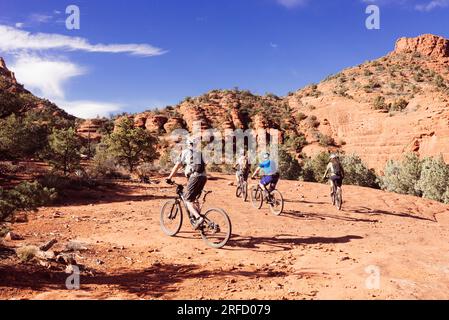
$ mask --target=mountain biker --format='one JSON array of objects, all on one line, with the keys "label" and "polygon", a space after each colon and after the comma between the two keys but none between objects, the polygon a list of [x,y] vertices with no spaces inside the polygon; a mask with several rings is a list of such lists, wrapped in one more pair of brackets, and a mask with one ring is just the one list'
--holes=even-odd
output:
[{"label": "mountain biker", "polygon": [[323,181],[330,173],[329,179],[331,188],[331,196],[333,195],[334,189],[334,183],[337,187],[341,188],[343,181],[345,175],[344,170],[339,158],[337,154],[331,154],[330,159],[326,169],[326,171],[323,177]]},{"label": "mountain biker", "polygon": [[206,168],[201,151],[196,151],[195,148],[197,141],[192,137],[188,137],[186,143],[187,148],[182,152],[169,176],[166,180],[167,183],[172,184],[172,178],[183,165],[184,167],[184,173],[188,180],[187,187],[184,195],[187,207],[196,220],[194,224],[194,229],[197,230],[205,220],[199,214],[200,210],[197,206],[196,203],[204,188],[207,182]]},{"label": "mountain biker", "polygon": [[[263,154],[263,160],[258,167],[252,176],[253,180],[257,174],[262,170],[263,176],[260,181],[260,185],[262,189],[265,193],[266,196],[275,189],[280,177],[278,171],[275,161],[270,159],[270,154],[267,152]],[[268,184],[270,187],[270,189],[267,189]]]},{"label": "mountain biker", "polygon": [[240,153],[240,157],[238,158],[236,163],[233,169],[237,169],[236,176],[237,185],[239,185],[240,181],[240,177],[243,177],[244,181],[247,181],[249,176],[250,171],[250,167],[248,155],[246,154],[244,150],[243,149]]}]

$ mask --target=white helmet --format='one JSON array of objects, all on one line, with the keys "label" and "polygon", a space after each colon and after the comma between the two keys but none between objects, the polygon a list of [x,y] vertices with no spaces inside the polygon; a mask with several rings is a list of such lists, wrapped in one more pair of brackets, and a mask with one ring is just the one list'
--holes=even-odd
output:
[{"label": "white helmet", "polygon": [[337,159],[338,157],[338,155],[336,154],[331,154],[330,156],[330,160]]},{"label": "white helmet", "polygon": [[265,151],[262,155],[263,159],[265,160],[269,160],[270,156],[270,153],[266,152]]}]

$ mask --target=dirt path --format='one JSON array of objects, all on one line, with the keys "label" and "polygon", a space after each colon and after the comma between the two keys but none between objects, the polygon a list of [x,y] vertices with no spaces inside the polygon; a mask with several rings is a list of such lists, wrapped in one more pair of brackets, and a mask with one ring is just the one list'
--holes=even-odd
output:
[{"label": "dirt path", "polygon": [[[3,250],[0,254],[0,299],[30,298],[42,299],[308,299],[449,299],[449,207],[432,201],[356,187],[344,187],[344,194],[346,201],[343,212],[338,212],[329,203],[326,185],[282,181],[279,186],[287,201],[285,214],[279,217],[272,216],[267,208],[258,211],[234,197],[234,187],[227,186],[232,177],[216,175],[216,179],[209,181],[207,189],[215,191],[209,200],[209,205],[224,208],[231,217],[234,235],[228,246],[221,250],[207,248],[201,239],[186,224],[177,238],[166,237],[159,228],[159,210],[162,202],[174,195],[174,189],[163,185],[149,185],[125,184],[116,192],[89,192],[90,200],[61,207],[45,208],[30,216],[29,223],[13,225],[14,231],[24,236],[26,240],[5,243],[10,247],[26,244],[41,244],[54,237],[58,239],[60,249],[68,240],[76,240],[86,243],[89,250],[78,254],[77,261],[92,270],[92,274],[81,274],[81,290],[67,290],[64,285],[67,274],[29,265],[19,265],[11,251]],[[380,273],[379,289],[368,289],[367,284],[376,284],[376,272]]]}]

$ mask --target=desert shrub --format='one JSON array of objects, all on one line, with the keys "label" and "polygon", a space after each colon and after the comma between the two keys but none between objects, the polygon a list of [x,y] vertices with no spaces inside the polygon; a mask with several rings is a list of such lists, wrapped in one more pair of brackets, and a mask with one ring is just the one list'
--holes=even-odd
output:
[{"label": "desert shrub", "polygon": [[395,101],[391,106],[389,111],[403,111],[408,106],[409,102],[404,99],[401,98],[401,99]]},{"label": "desert shrub", "polygon": [[413,77],[413,78],[415,81],[421,83],[419,82],[424,82],[424,78],[422,73],[420,72],[416,73],[415,73]]},{"label": "desert shrub", "polygon": [[37,207],[49,204],[55,199],[57,195],[54,189],[51,189],[44,187],[36,181],[31,183],[27,182],[22,183],[11,190],[5,190],[0,187],[0,221],[3,221],[17,211],[25,211],[36,210]]},{"label": "desert shrub", "polygon": [[449,167],[444,161],[442,156],[436,158],[427,158],[423,160],[422,164],[421,175],[417,185],[423,196],[425,198],[442,202],[447,201],[446,197],[448,193],[449,185]]},{"label": "desert shrub", "polygon": [[377,96],[374,101],[373,106],[375,110],[388,110],[389,108],[389,107],[385,101],[385,98],[382,96]]},{"label": "desert shrub", "polygon": [[434,84],[439,88],[446,88],[446,85],[444,79],[441,75],[436,75],[434,79]]},{"label": "desert shrub", "polygon": [[306,119],[307,119],[307,115],[303,114],[305,113],[299,112],[296,116],[297,123],[298,122],[300,122]]},{"label": "desert shrub", "polygon": [[324,147],[330,146],[334,146],[336,144],[334,139],[331,136],[322,134],[320,132],[319,137],[319,144]]},{"label": "desert shrub", "polygon": [[318,121],[316,116],[312,115],[313,116],[309,116],[307,120],[307,125],[312,128],[316,128],[320,126],[320,122]]},{"label": "desert shrub", "polygon": [[311,158],[306,158],[303,165],[302,172],[302,177],[304,181],[313,182],[320,182],[326,170],[327,165],[329,161],[329,154],[326,152],[322,152]]},{"label": "desert shrub", "polygon": [[150,180],[151,175],[156,171],[156,168],[154,164],[150,163],[143,163],[136,168],[136,172],[140,182],[148,183]]},{"label": "desert shrub", "polygon": [[345,172],[345,176],[344,183],[349,185],[353,185],[365,187],[376,188],[380,188],[377,175],[373,169],[369,169],[364,163],[359,156],[355,155],[350,155],[348,156],[343,156],[341,162]]},{"label": "desert shrub", "polygon": [[47,188],[56,190],[59,193],[65,190],[70,188],[72,182],[68,177],[59,175],[54,173],[49,173],[39,177],[38,181],[42,186]]},{"label": "desert shrub", "polygon": [[402,194],[407,194],[416,196],[420,196],[421,192],[418,187],[418,182],[421,176],[421,172],[422,162],[415,153],[409,153],[404,156],[404,159],[400,162],[391,160],[387,163],[384,171],[384,175],[381,179],[381,187],[385,190]]},{"label": "desert shrub", "polygon": [[300,177],[301,171],[301,167],[299,163],[296,158],[292,156],[289,152],[283,149],[279,149],[279,169],[280,175],[282,179],[291,180],[296,180]]},{"label": "desert shrub", "polygon": [[308,143],[305,136],[302,134],[290,134],[286,139],[285,144],[286,148],[293,151],[300,152]]},{"label": "desert shrub", "polygon": [[96,152],[90,167],[90,175],[95,178],[116,178],[120,177],[120,175],[117,166],[117,162],[115,158],[109,153],[105,144],[100,143],[97,147]]},{"label": "desert shrub", "polygon": [[81,142],[74,128],[70,128],[66,129],[54,129],[49,138],[49,151],[47,157],[50,164],[57,170],[63,171],[64,175],[73,172],[79,168],[80,166],[81,155],[80,154]]}]

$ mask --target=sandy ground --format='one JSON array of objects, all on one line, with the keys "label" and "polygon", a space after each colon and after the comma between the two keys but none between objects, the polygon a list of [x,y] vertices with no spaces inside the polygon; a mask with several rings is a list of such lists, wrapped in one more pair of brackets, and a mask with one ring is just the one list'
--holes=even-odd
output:
[{"label": "sandy ground", "polygon": [[[219,250],[208,248],[198,235],[185,222],[179,237],[171,238],[164,235],[159,227],[159,210],[162,203],[174,195],[174,188],[164,185],[121,184],[118,188],[79,194],[72,202],[62,206],[42,209],[31,215],[28,223],[13,225],[13,230],[23,236],[26,240],[5,242],[7,249],[0,250],[0,299],[449,299],[449,207],[432,201],[356,187],[344,187],[344,211],[339,212],[329,204],[328,187],[324,185],[282,181],[278,186],[286,199],[286,211],[281,217],[272,216],[266,207],[256,210],[234,196],[234,187],[228,186],[232,177],[215,174],[215,179],[209,181],[206,189],[214,191],[206,206],[224,208],[230,215],[233,226],[233,236],[226,248]],[[76,260],[90,271],[81,274],[81,290],[67,290],[65,286],[66,274],[62,270],[48,270],[34,264],[19,264],[12,249],[25,244],[42,244],[53,238],[59,239],[55,249],[61,249],[70,239],[84,242],[89,250],[78,253]]]}]

